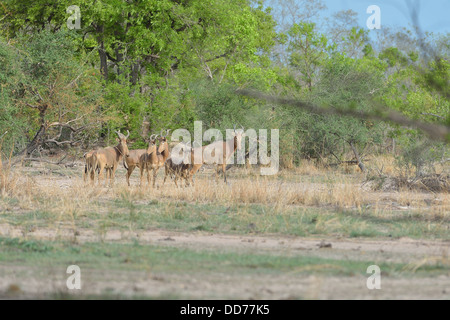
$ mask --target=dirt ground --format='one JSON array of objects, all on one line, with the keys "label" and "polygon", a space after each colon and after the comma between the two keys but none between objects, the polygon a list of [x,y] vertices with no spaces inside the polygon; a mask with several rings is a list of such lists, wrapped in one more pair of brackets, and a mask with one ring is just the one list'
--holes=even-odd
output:
[{"label": "dirt ground", "polygon": [[[83,294],[99,294],[109,291],[129,296],[142,295],[151,297],[172,296],[187,297],[195,299],[295,299],[299,297],[310,299],[450,299],[450,275],[443,275],[432,277],[404,278],[382,274],[381,290],[369,290],[366,285],[367,278],[362,276],[336,276],[298,275],[295,271],[281,276],[272,276],[263,274],[245,275],[216,273],[199,276],[166,273],[124,272],[115,271],[106,275],[98,270],[88,270],[83,272]],[[393,262],[411,262],[412,268],[430,260],[448,256],[450,249],[450,243],[446,241],[422,241],[405,238],[397,240],[371,240],[326,238],[320,239],[272,236],[243,236],[211,234],[202,232],[184,233],[161,230],[155,230],[132,233],[109,230],[102,241],[115,242],[127,241],[131,237],[137,237],[141,244],[153,244],[200,250],[264,253],[293,256],[298,255],[326,258],[356,260],[360,259]],[[12,283],[17,284],[25,294],[21,295],[22,298],[32,297],[64,290],[66,275],[57,278],[55,270],[48,270],[48,277],[34,276],[32,268],[0,266],[0,288],[5,288]],[[40,229],[28,234],[28,237],[39,239],[72,239],[73,233],[69,230],[61,230],[57,236],[53,230]],[[98,241],[97,236],[88,230],[81,230],[76,239],[81,242],[89,242]],[[21,231],[9,226],[0,225],[0,236],[20,237]]]}]

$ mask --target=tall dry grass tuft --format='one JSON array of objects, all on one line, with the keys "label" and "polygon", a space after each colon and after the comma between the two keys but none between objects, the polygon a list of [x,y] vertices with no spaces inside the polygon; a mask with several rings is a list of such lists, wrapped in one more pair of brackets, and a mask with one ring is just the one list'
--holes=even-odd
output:
[{"label": "tall dry grass tuft", "polygon": [[294,173],[300,175],[315,175],[324,174],[324,173],[329,171],[328,167],[327,169],[323,164],[314,163],[313,161],[309,160],[305,160],[301,162],[301,165],[295,167],[290,170],[288,170],[286,174],[290,175],[290,174]]},{"label": "tall dry grass tuft", "polygon": [[1,143],[0,145],[0,194],[3,198],[9,195],[13,195],[24,189],[19,188],[19,175],[12,170],[11,162],[12,156],[12,152],[7,163],[3,163],[1,157]]},{"label": "tall dry grass tuft", "polygon": [[315,206],[322,206],[326,205],[342,207],[349,207],[360,206],[363,201],[365,192],[351,181],[342,180],[341,182],[333,184],[324,184],[301,182],[291,182],[264,177],[237,177],[229,184],[225,184],[206,177],[199,177],[193,187],[183,188],[175,188],[173,185],[169,184],[160,189],[154,189],[148,188],[148,196],[153,198],[192,202],[213,203],[226,205],[233,204],[255,204],[272,205],[281,207],[294,205]]},{"label": "tall dry grass tuft", "polygon": [[384,174],[390,176],[391,176],[395,175],[397,170],[396,171],[395,157],[392,155],[387,154],[385,155],[378,155],[372,158],[369,164],[368,163],[368,168],[377,172],[373,172],[379,174]]}]

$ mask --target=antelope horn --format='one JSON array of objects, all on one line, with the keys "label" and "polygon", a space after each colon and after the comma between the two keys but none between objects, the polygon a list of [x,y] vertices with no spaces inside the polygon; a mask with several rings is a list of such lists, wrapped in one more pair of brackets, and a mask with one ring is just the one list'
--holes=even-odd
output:
[{"label": "antelope horn", "polygon": [[116,131],[115,131],[119,137],[120,138],[125,138],[125,137],[120,131],[120,130]]},{"label": "antelope horn", "polygon": [[150,140],[154,140],[156,139],[152,137],[156,135],[154,134],[153,133],[150,137]]},{"label": "antelope horn", "polygon": [[236,132],[236,124],[234,124],[234,132]]},{"label": "antelope horn", "polygon": [[163,134],[164,129],[161,129],[160,134],[161,137],[164,137]]},{"label": "antelope horn", "polygon": [[127,134],[126,139],[127,137],[127,140],[130,135],[129,129],[128,131],[127,129]]},{"label": "antelope horn", "polygon": [[172,129],[168,129],[167,128],[165,137],[168,135],[171,130]]}]

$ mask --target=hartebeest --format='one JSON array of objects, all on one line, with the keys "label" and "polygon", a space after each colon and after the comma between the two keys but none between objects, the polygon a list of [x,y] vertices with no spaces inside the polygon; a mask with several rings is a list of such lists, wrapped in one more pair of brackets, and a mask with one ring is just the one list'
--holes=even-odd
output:
[{"label": "hartebeest", "polygon": [[[125,169],[127,170],[126,179],[128,186],[130,186],[130,180],[129,180],[132,173],[136,167],[140,168],[140,157],[146,153],[147,153],[147,149],[137,149],[135,150],[130,150],[129,153],[129,157],[125,157],[124,167],[126,163],[126,165]],[[150,141],[154,139],[153,136],[157,136],[154,134],[150,137]]]},{"label": "hartebeest", "polygon": [[114,180],[115,172],[118,167],[119,161],[129,156],[129,151],[127,145],[127,140],[130,134],[128,130],[126,136],[118,131],[116,131],[118,138],[118,145],[114,147],[108,147],[97,150],[91,157],[95,157],[94,161],[98,170],[98,178],[99,184],[104,171],[102,170],[106,169],[107,173],[106,180],[109,172],[109,175],[111,186]]},{"label": "hartebeest", "polygon": [[170,156],[170,151],[167,139],[167,135],[169,134],[170,130],[169,128],[164,135],[163,132],[163,130],[161,130],[161,135],[159,139],[158,138],[159,142],[158,153],[162,154],[163,159],[164,164]]},{"label": "hartebeest", "polygon": [[147,152],[140,157],[140,174],[141,172],[140,185],[142,186],[143,175],[145,170],[147,173],[147,179],[149,185],[150,183],[150,171],[153,171],[153,187],[155,187],[156,182],[156,178],[158,170],[162,167],[167,159],[170,155],[170,153],[167,141],[167,135],[170,130],[167,130],[165,135],[162,134],[164,130],[161,130],[161,137],[158,139],[160,143],[158,147],[156,147],[156,141],[158,136],[155,137],[154,140],[151,140],[148,147]]},{"label": "hartebeest", "polygon": [[[242,138],[245,137],[244,129],[242,126],[242,130],[236,132],[236,125],[234,125],[233,138],[225,141],[215,141],[208,145],[196,148],[191,151],[191,162],[192,166],[189,172],[189,179],[191,184],[192,182],[193,176],[203,165],[205,163],[204,154],[205,149],[212,150],[211,156],[220,158],[222,163],[217,163],[216,180],[218,177],[219,171],[222,167],[224,178],[224,182],[227,182],[226,173],[226,168],[228,159],[233,155],[236,150],[241,150],[241,146]],[[201,147],[201,159],[195,159],[195,151],[200,152]]]},{"label": "hartebeest", "polygon": [[180,179],[185,179],[187,185],[189,174],[189,170],[192,166],[183,162],[177,164],[171,159],[173,158],[170,158],[166,161],[165,166],[165,175],[163,183],[163,186],[167,178],[167,176],[170,176],[174,181],[176,186],[178,187],[177,180]]},{"label": "hartebeest", "polygon": [[84,156],[83,156],[85,160],[85,165],[83,177],[86,183],[87,177],[89,175],[92,182],[94,181],[95,170],[97,169],[96,161],[96,157],[92,156],[97,152],[95,151],[92,151],[85,153]]},{"label": "hartebeest", "polygon": [[147,173],[147,177],[148,185],[150,184],[150,171],[157,167],[159,162],[162,157],[158,152],[156,144],[156,140],[158,136],[157,134],[153,139],[150,139],[148,147],[146,153],[140,156],[139,160],[140,176],[140,186],[144,185],[143,184],[143,179],[144,171],[148,172]]},{"label": "hartebeest", "polygon": [[190,167],[189,160],[191,148],[184,144],[183,153],[184,151],[183,157],[179,157],[176,155],[171,154],[169,158],[165,161],[165,175],[163,183],[163,186],[168,176],[174,179],[175,184],[178,188],[177,179],[185,179],[187,185],[188,180],[187,180],[189,172]]}]

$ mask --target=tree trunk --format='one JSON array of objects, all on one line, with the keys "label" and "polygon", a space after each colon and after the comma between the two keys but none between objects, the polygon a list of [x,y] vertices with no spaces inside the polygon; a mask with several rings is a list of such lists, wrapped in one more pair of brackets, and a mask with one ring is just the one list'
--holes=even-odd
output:
[{"label": "tree trunk", "polygon": [[44,140],[44,136],[46,131],[45,125],[41,125],[40,129],[38,131],[33,139],[29,144],[24,151],[26,151],[26,155],[28,156],[31,155],[32,152],[38,148],[38,146],[42,145]]},{"label": "tree trunk", "polygon": [[24,153],[28,156],[39,146],[43,144],[44,140],[44,136],[46,132],[45,115],[48,105],[44,104],[39,107],[39,114],[41,126],[35,135],[33,139],[24,150],[23,150],[18,154],[19,156],[24,154]]},{"label": "tree trunk", "polygon": [[349,143],[351,147],[357,161],[358,165],[362,172],[365,172],[365,166],[362,162],[360,158],[359,154],[354,146],[352,141],[349,142]]},{"label": "tree trunk", "polygon": [[97,39],[98,45],[98,49],[100,60],[100,69],[101,73],[105,79],[106,81],[108,77],[107,58],[106,52],[105,50],[103,38],[103,26],[98,26],[97,29],[98,36]]},{"label": "tree trunk", "polygon": [[141,134],[142,138],[145,140],[149,138],[150,128],[150,123],[148,119],[149,118],[148,116],[144,116],[143,123],[142,121]]},{"label": "tree trunk", "polygon": [[140,69],[140,65],[138,61],[137,63],[134,63],[131,68],[131,74],[130,81],[132,85],[136,85],[137,83]]},{"label": "tree trunk", "polygon": [[122,48],[121,45],[119,45],[115,48],[116,58],[116,63],[117,71],[117,75],[120,76],[122,72],[121,69],[121,63],[123,60],[123,54],[121,52]]}]

